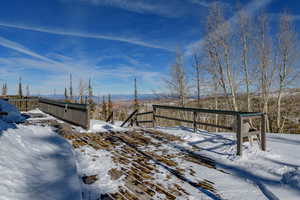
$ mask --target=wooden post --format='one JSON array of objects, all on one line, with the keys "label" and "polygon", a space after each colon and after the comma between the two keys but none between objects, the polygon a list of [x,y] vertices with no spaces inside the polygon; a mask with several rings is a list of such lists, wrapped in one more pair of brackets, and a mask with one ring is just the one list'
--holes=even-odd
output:
[{"label": "wooden post", "polygon": [[194,132],[198,131],[197,130],[197,126],[196,122],[197,118],[197,112],[193,112],[193,124]]},{"label": "wooden post", "polygon": [[112,112],[112,116],[111,123],[114,124],[114,112]]},{"label": "wooden post", "polygon": [[26,103],[25,108],[26,113],[28,110],[28,99],[26,97],[25,101],[25,105]]},{"label": "wooden post", "polygon": [[236,121],[237,125],[236,123],[237,139],[237,155],[242,156],[242,146],[243,142],[242,129],[242,125],[243,121],[240,115],[238,113]]},{"label": "wooden post", "polygon": [[263,114],[261,117],[261,150],[266,151],[266,120],[267,122],[266,117],[267,117],[266,114]]},{"label": "wooden post", "polygon": [[156,125],[156,120],[155,122],[156,118],[155,119],[156,111],[156,107],[153,106],[153,110],[152,119],[152,127],[154,128]]}]

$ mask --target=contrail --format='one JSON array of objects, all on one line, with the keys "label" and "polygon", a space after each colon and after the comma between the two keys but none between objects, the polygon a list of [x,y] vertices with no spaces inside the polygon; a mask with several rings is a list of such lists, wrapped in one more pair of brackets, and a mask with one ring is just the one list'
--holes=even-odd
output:
[{"label": "contrail", "polygon": [[9,28],[13,28],[17,29],[33,31],[46,33],[51,34],[59,35],[70,36],[85,38],[99,39],[123,42],[132,44],[149,48],[159,49],[171,52],[173,52],[174,51],[169,48],[165,47],[162,46],[149,43],[139,40],[127,38],[113,36],[97,34],[85,33],[61,30],[57,29],[53,30],[45,28],[21,25],[10,24],[8,23],[0,22],[0,26],[1,26]]}]

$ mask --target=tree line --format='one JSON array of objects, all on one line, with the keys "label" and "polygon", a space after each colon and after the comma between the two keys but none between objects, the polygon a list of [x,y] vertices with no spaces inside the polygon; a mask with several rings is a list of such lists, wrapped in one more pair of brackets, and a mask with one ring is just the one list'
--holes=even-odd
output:
[{"label": "tree line", "polygon": [[[202,40],[201,45],[194,49],[193,54],[190,60],[193,68],[192,77],[187,73],[187,68],[184,55],[177,49],[175,63],[171,65],[169,79],[165,80],[170,93],[178,98],[179,105],[184,106],[187,104],[187,98],[192,95],[197,97],[197,105],[201,106],[201,99],[204,94],[214,98],[213,103],[215,109],[227,109],[237,111],[259,111],[274,115],[276,119],[276,131],[281,132],[285,124],[286,116],[282,108],[283,96],[288,92],[290,88],[296,87],[299,80],[299,51],[298,46],[299,42],[293,18],[288,12],[284,12],[275,16],[270,17],[266,12],[262,11],[256,16],[251,16],[246,10],[242,9],[238,10],[236,15],[231,18],[231,20],[226,20],[226,14],[224,9],[219,3],[213,3],[210,7],[204,24],[206,37]],[[271,98],[276,103],[275,110],[270,111],[270,102]],[[224,105],[220,105],[220,99],[223,99]]]}]

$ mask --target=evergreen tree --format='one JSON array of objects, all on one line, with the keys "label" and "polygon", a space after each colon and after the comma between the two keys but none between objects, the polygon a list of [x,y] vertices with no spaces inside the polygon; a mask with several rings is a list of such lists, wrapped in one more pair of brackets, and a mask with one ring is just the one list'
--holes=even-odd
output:
[{"label": "evergreen tree", "polygon": [[88,104],[91,104],[89,105],[93,104],[93,92],[91,84],[91,79],[89,79],[88,94],[89,95]]},{"label": "evergreen tree", "polygon": [[139,109],[138,95],[137,88],[137,82],[135,77],[134,82],[134,108],[135,110]]},{"label": "evergreen tree", "polygon": [[18,94],[21,98],[23,95],[22,84],[22,80],[20,76],[19,78],[19,83]]},{"label": "evergreen tree", "polygon": [[66,87],[64,93],[65,101],[69,100],[68,99],[68,92]]},{"label": "evergreen tree", "polygon": [[112,112],[113,110],[113,105],[111,100],[111,96],[109,93],[108,98],[108,107],[107,105],[108,109],[107,107],[108,113],[109,116]]},{"label": "evergreen tree", "polygon": [[69,96],[70,101],[74,100],[73,99],[73,93],[72,80],[72,75],[70,72],[70,83]]}]

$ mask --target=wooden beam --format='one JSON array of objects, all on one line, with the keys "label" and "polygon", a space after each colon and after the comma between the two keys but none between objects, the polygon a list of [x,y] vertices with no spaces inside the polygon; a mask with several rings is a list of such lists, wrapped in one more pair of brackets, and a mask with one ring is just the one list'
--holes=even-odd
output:
[{"label": "wooden beam", "polygon": [[264,151],[266,151],[266,121],[267,115],[265,114],[264,113],[261,117],[261,149]]},{"label": "wooden beam", "polygon": [[237,115],[236,119],[237,127],[236,125],[237,129],[237,155],[242,156],[242,145],[243,141],[242,128],[242,122],[243,124],[242,120],[243,121],[240,115]]},{"label": "wooden beam", "polygon": [[131,113],[129,117],[121,124],[121,128],[122,127],[130,120],[131,120],[131,119],[138,111],[139,110],[135,110],[135,111]]}]

